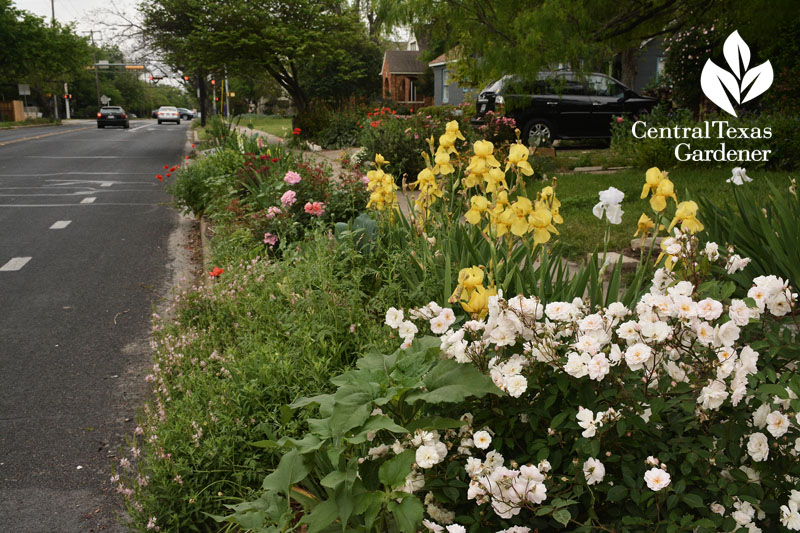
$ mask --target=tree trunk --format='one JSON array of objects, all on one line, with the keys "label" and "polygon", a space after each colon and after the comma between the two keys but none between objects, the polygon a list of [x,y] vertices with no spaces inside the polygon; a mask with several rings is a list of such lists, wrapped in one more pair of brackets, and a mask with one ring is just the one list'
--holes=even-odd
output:
[{"label": "tree trunk", "polygon": [[638,69],[637,57],[639,49],[636,45],[626,49],[621,54],[621,82],[628,87],[633,88],[634,86],[636,76]]},{"label": "tree trunk", "polygon": [[197,75],[198,80],[201,120],[201,126],[204,127],[206,126],[207,105],[206,82],[204,72],[200,71]]}]

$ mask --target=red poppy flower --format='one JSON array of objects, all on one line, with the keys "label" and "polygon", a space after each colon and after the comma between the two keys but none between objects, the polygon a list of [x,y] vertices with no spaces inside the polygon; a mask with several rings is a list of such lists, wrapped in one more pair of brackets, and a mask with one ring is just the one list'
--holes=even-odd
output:
[{"label": "red poppy flower", "polygon": [[185,158],[187,161],[189,159],[189,155],[186,155]]},{"label": "red poppy flower", "polygon": [[156,177],[159,181],[163,181],[163,176],[161,174],[157,174]]},{"label": "red poppy flower", "polygon": [[194,143],[191,145],[193,149],[194,147],[195,149],[195,144]]},{"label": "red poppy flower", "polygon": [[170,177],[172,175],[170,173],[166,173],[166,177]]},{"label": "red poppy flower", "polygon": [[209,273],[210,277],[215,278],[222,274],[225,270],[221,268],[217,267],[216,267],[211,271]]},{"label": "red poppy flower", "polygon": [[274,158],[271,160],[273,163],[277,163],[279,160],[279,158]]},{"label": "red poppy flower", "polygon": [[174,172],[177,168],[178,167],[173,165],[170,169],[170,172]]},{"label": "red poppy flower", "polygon": [[163,167],[165,170],[169,169],[169,165],[164,165],[164,167]]},{"label": "red poppy flower", "polygon": [[265,160],[267,159],[267,155],[261,155],[260,158],[261,160]]}]

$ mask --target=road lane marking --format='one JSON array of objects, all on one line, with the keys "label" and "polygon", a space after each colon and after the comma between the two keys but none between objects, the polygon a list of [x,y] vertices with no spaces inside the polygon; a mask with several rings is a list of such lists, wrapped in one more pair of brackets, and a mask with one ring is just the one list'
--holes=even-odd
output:
[{"label": "road lane marking", "polygon": [[4,266],[0,267],[0,271],[17,271],[24,267],[33,257],[16,257],[9,260]]},{"label": "road lane marking", "polygon": [[[103,176],[108,175],[152,175],[152,172],[89,172],[72,171],[68,172],[46,173],[22,174],[0,174],[0,178],[7,177],[44,177],[68,175],[99,175]],[[45,181],[67,181],[72,182],[77,180],[61,180],[53,179]],[[100,180],[78,180],[81,181],[104,182]]]},{"label": "road lane marking", "polygon": [[89,204],[93,203],[96,199],[96,197],[88,197],[86,198],[82,199],[80,203],[85,204]]},{"label": "road lane marking", "polygon": [[49,229],[63,229],[67,227],[71,222],[70,220],[62,220],[56,222],[51,225]]},{"label": "road lane marking", "polygon": [[3,146],[28,140],[34,140],[56,135],[81,131],[86,130],[91,128],[85,127],[83,128],[79,128],[71,129],[64,131],[59,131],[35,136],[27,137],[5,141],[0,142],[0,146]]},{"label": "road lane marking", "polygon": [[113,183],[111,182],[103,182],[99,185],[102,187],[111,187]]},{"label": "road lane marking", "polygon": [[145,124],[128,130],[129,133],[143,128],[152,126],[152,124],[148,123]]},{"label": "road lane marking", "polygon": [[56,207],[96,207],[101,208],[117,206],[158,206],[171,207],[174,205],[170,202],[148,203],[140,203],[132,202],[128,203],[118,202],[105,202],[101,204],[85,204],[81,203],[77,204],[71,203],[73,204],[0,204],[0,208],[32,208],[43,207],[47,208]]}]

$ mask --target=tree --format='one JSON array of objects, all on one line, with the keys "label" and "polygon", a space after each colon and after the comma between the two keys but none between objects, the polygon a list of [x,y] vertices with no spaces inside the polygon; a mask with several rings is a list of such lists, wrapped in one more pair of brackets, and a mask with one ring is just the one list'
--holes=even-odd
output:
[{"label": "tree", "polygon": [[52,25],[46,23],[43,19],[25,11],[13,8],[9,0],[0,0],[0,78],[9,83],[27,83],[31,85],[33,98],[43,107],[49,108],[53,100],[45,97],[46,90],[60,95],[63,82],[68,82],[80,75],[84,68],[91,60],[91,54],[88,42],[83,38],[75,34],[71,27],[58,24]]},{"label": "tree", "polygon": [[459,75],[475,84],[510,73],[531,77],[541,70],[561,64],[587,69],[595,69],[618,53],[623,53],[623,77],[628,78],[635,61],[631,61],[642,42],[651,38],[669,35],[697,25],[736,27],[748,42],[766,41],[773,38],[781,20],[796,20],[800,14],[800,4],[792,0],[751,0],[746,2],[729,0],[594,0],[590,2],[583,0],[518,0],[514,2],[503,0],[381,0],[377,10],[385,24],[406,24],[429,31],[438,39],[445,41],[449,48],[460,45],[465,60],[460,63]]},{"label": "tree", "polygon": [[[202,68],[244,75],[250,72],[265,71],[290,95],[299,113],[308,111],[311,96],[301,80],[302,72],[312,65],[318,65],[338,59],[348,59],[342,54],[354,43],[367,38],[364,27],[355,11],[342,0],[247,0],[228,1],[172,0],[147,0],[141,7],[147,32],[160,49],[164,51],[169,62],[176,67]],[[350,76],[340,75],[337,83],[344,84],[354,78],[364,77],[365,69],[350,64],[344,72],[349,72]]]}]

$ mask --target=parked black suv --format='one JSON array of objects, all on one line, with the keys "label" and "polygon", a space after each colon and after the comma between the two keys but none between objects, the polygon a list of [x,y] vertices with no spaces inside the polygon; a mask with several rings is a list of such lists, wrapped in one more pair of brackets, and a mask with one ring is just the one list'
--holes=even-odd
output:
[{"label": "parked black suv", "polygon": [[522,140],[527,144],[535,144],[538,138],[545,142],[557,139],[584,138],[609,138],[612,117],[628,114],[640,114],[648,112],[658,103],[657,99],[641,96],[615,79],[600,73],[582,74],[566,71],[541,73],[534,82],[524,82],[513,76],[506,76],[490,84],[479,94],[477,102],[477,115],[470,120],[475,127],[485,123],[485,116],[488,111],[501,112],[508,117],[514,118],[522,133]]}]

